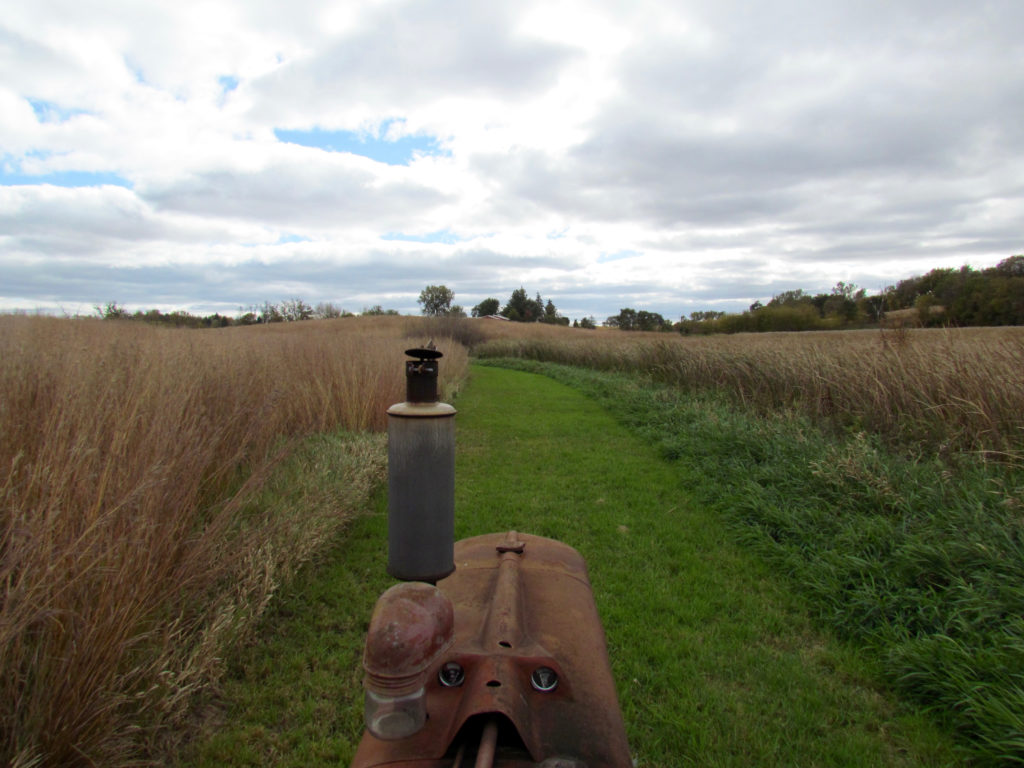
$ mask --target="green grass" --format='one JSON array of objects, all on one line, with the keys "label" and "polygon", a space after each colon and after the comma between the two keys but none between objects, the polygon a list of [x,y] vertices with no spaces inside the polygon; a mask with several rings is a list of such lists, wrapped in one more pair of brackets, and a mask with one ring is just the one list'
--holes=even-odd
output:
[{"label": "green grass", "polygon": [[586,558],[606,632],[631,746],[641,766],[718,765],[937,765],[955,763],[947,740],[883,695],[854,654],[814,630],[801,598],[785,588],[766,565],[734,542],[735,536],[716,513],[694,500],[688,475],[664,460],[659,446],[624,429],[614,413],[550,380],[479,367],[460,403],[457,536],[511,528],[557,538],[579,549]]},{"label": "green grass", "polygon": [[[470,385],[458,399],[457,537],[511,529],[562,539],[585,555],[603,621],[631,746],[639,766],[818,765],[822,766],[951,765],[958,761],[949,741],[925,719],[883,692],[873,668],[845,645],[816,630],[804,597],[737,541],[736,529],[700,497],[705,484],[714,480],[665,460],[666,448],[651,435],[639,437],[619,422],[636,404],[614,395],[608,409],[550,378],[476,366]],[[269,613],[255,643],[233,660],[232,672],[208,721],[207,732],[180,761],[188,765],[284,765],[347,764],[361,732],[360,654],[364,633],[375,598],[390,583],[385,574],[386,523],[382,496],[373,512],[354,521],[334,550],[304,571]]]},{"label": "green grass", "polygon": [[689,396],[631,375],[612,375],[552,365],[506,361],[507,365],[541,371],[575,387],[616,414],[619,422],[669,460],[695,500],[746,547],[806,597],[815,622],[850,643],[888,686],[932,713],[945,731],[957,735],[961,760],[993,765],[1024,764],[1024,506],[1024,477],[1020,467],[997,464],[978,456],[908,457],[885,451],[877,438],[861,433],[827,435],[791,413],[759,418],[727,405],[716,395]]}]

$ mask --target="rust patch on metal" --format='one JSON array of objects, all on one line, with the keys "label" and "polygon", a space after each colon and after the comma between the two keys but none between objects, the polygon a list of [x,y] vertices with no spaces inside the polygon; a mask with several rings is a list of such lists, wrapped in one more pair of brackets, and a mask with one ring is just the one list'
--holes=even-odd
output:
[{"label": "rust patch on metal", "polygon": [[[437,585],[454,605],[455,641],[436,661],[427,677],[427,726],[412,737],[388,743],[365,733],[351,768],[452,768],[461,749],[466,766],[477,745],[457,743],[471,723],[484,716],[504,724],[492,758],[495,768],[521,768],[562,765],[577,768],[628,768],[632,765],[608,659],[603,629],[596,610],[584,560],[574,549],[558,541],[511,531],[463,540],[455,544],[456,571]],[[465,673],[461,684],[449,688],[440,684],[437,673],[450,661],[459,664]],[[557,685],[542,691],[530,679],[539,669],[545,669],[536,678],[545,689],[555,675]]]}]

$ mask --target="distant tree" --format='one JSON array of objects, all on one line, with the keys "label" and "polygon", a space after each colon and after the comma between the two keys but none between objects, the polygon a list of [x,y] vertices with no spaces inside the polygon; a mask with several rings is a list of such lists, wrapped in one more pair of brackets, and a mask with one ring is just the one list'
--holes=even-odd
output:
[{"label": "distant tree", "polygon": [[[361,313],[362,315],[377,316],[396,316],[400,314],[396,309],[385,309],[379,304],[369,307],[364,307]],[[351,314],[343,311],[344,315],[349,315]]]},{"label": "distant tree", "polygon": [[1024,277],[1024,255],[1016,255],[1000,261],[993,270],[997,273],[1009,277]]},{"label": "distant tree", "polygon": [[312,307],[299,298],[295,298],[282,302],[278,310],[281,316],[285,321],[292,322],[312,319],[314,315],[314,311]]},{"label": "distant tree", "polygon": [[607,318],[604,324],[608,327],[616,328],[628,331],[637,330],[637,310],[630,308],[622,308],[618,314]]},{"label": "distant tree", "polygon": [[698,311],[692,312],[689,319],[694,322],[706,322],[716,320],[726,315],[725,311],[709,311]]},{"label": "distant tree", "polygon": [[227,327],[233,324],[232,319],[226,316],[223,316],[218,313],[201,318],[203,327],[218,328]]},{"label": "distant tree", "polygon": [[550,298],[546,303],[544,311],[543,321],[550,324],[558,323],[559,320],[557,310]]},{"label": "distant tree", "polygon": [[513,291],[505,307],[501,310],[501,314],[511,320],[519,322],[535,322],[541,319],[544,314],[544,306],[539,300],[539,293],[537,300],[530,299],[524,288],[520,288]]},{"label": "distant tree", "polygon": [[858,287],[852,283],[847,283],[839,280],[832,290],[832,295],[841,296],[847,299],[855,299],[858,295],[862,295],[865,293],[863,289],[858,290]]},{"label": "distant tree", "polygon": [[642,331],[658,331],[671,329],[671,324],[667,322],[663,316],[659,313],[640,310],[636,316],[636,329]]},{"label": "distant tree", "polygon": [[886,309],[890,311],[913,308],[917,297],[921,294],[920,285],[921,277],[917,276],[899,281],[895,286],[890,286],[884,290],[886,298]]},{"label": "distant tree", "polygon": [[596,329],[596,324],[594,318],[591,316],[582,318],[579,322],[579,327],[585,329]]},{"label": "distant tree", "polygon": [[856,284],[839,281],[821,304],[820,313],[821,317],[832,317],[842,324],[854,322],[858,319],[859,309],[859,301],[864,298],[866,292],[862,289],[858,290]]},{"label": "distant tree", "polygon": [[259,317],[260,322],[264,324],[270,323],[283,322],[284,318],[277,306],[269,302],[264,302],[260,308]]},{"label": "distant tree", "polygon": [[444,285],[430,285],[422,290],[417,301],[422,305],[422,314],[430,316],[442,316],[450,314],[451,306],[455,293]]},{"label": "distant tree", "polygon": [[935,297],[929,293],[919,295],[915,303],[915,308],[917,311],[919,321],[922,325],[927,326],[933,321],[935,316],[939,313],[939,309]]},{"label": "distant tree", "polygon": [[126,319],[130,318],[131,316],[128,310],[121,306],[115,301],[111,301],[102,306],[96,305],[94,309],[97,315],[102,318],[107,320]]},{"label": "distant tree", "polygon": [[314,317],[318,319],[335,319],[351,314],[331,302],[319,302],[313,310]]},{"label": "distant tree", "polygon": [[467,316],[464,308],[460,305],[452,305],[449,309],[447,313],[448,316],[458,318],[464,318]]},{"label": "distant tree", "polygon": [[885,296],[882,294],[871,296],[866,296],[859,302],[861,309],[870,322],[875,323],[880,322],[884,314],[885,304]]},{"label": "distant tree", "polygon": [[[561,316],[552,300],[548,299],[543,305],[543,312],[540,316],[540,322],[556,325],[560,325],[569,326],[569,318]],[[542,307],[540,295],[538,293],[537,298],[534,302],[534,306],[538,308]]]},{"label": "distant tree", "polygon": [[377,316],[394,316],[400,314],[396,309],[385,309],[379,304],[367,308],[363,308],[362,315]]},{"label": "distant tree", "polygon": [[[802,303],[808,303],[812,301],[812,297],[807,294],[801,289],[785,291],[776,295],[769,301],[768,306],[781,306],[792,305]],[[754,307],[751,307],[752,312]]]},{"label": "distant tree", "polygon": [[473,317],[485,317],[498,314],[500,307],[500,303],[498,299],[494,298],[486,298],[477,305],[473,307],[471,311]]}]

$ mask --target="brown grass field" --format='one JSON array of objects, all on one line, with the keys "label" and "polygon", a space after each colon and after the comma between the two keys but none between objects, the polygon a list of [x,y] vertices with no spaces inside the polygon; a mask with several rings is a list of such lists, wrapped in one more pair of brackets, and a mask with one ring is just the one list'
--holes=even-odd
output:
[{"label": "brown grass field", "polygon": [[[350,438],[344,467],[352,495],[331,509],[295,510],[279,519],[248,520],[245,503],[299,437],[328,430],[381,430],[387,405],[403,400],[402,350],[424,340],[403,338],[411,320],[331,321],[200,331],[158,329],[133,322],[0,316],[0,495],[4,501],[0,521],[0,671],[0,762],[11,766],[126,764],[152,735],[183,717],[190,695],[216,678],[223,649],[258,617],[277,585],[360,505],[383,476],[383,437]],[[444,387],[450,397],[467,368],[465,348],[437,339],[446,356]]]},{"label": "brown grass field", "polygon": [[1014,461],[1024,461],[1024,328],[904,329],[748,334],[684,337],[677,334],[592,331],[548,328],[530,335],[502,323],[493,339],[473,352],[482,357],[520,357],[621,372],[643,372],[690,391],[715,390],[763,412],[795,411],[837,427],[875,433],[900,446],[943,452],[980,452]]},{"label": "brown grass field", "polygon": [[[359,318],[198,331],[156,328],[133,322],[0,316],[0,495],[0,574],[4,586],[0,612],[0,760],[10,765],[127,765],[146,752],[154,738],[186,717],[191,696],[216,680],[223,652],[252,626],[280,583],[344,524],[382,479],[384,410],[404,398],[401,351],[433,336],[444,353],[443,397],[452,399],[467,372],[467,348],[445,337],[451,329],[412,318]],[[582,330],[477,320],[453,330],[481,356],[518,356],[631,373],[644,372],[687,389],[717,389],[761,410],[793,409],[837,424],[944,451],[980,451],[1019,462],[1024,454],[1024,329],[860,331],[703,337]],[[246,504],[287,453],[305,436],[339,430],[350,430],[342,471],[352,492],[346,498],[255,520]]]}]

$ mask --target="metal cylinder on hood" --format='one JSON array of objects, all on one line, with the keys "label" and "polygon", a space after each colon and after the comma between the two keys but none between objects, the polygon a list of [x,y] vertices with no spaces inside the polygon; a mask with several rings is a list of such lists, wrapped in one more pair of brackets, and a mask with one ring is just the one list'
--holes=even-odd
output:
[{"label": "metal cylinder on hood", "polygon": [[388,573],[399,580],[435,582],[454,571],[454,511],[455,409],[449,404],[438,402],[437,387],[440,354],[431,344],[424,348],[406,350],[406,354],[415,359],[406,361],[407,400],[388,408],[389,508],[388,531]]}]

